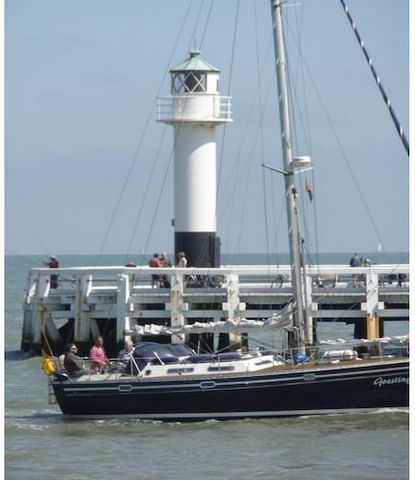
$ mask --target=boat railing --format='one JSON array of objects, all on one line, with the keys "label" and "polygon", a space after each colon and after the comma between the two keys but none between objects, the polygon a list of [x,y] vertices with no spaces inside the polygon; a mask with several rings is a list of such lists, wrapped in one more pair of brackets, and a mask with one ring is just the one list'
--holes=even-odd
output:
[{"label": "boat railing", "polygon": [[[252,352],[208,353],[191,355],[182,357],[162,357],[155,351],[149,356],[136,357],[132,354],[128,361],[122,361],[118,358],[109,358],[109,365],[99,371],[91,370],[92,360],[88,357],[83,358],[87,373],[79,378],[98,381],[112,378],[118,374],[141,378],[146,366],[166,366],[178,364],[182,367],[193,367],[197,364],[214,365],[218,367],[213,371],[221,372],[220,364],[228,364],[240,360],[257,359],[263,356],[273,355],[275,361],[279,364],[284,364],[288,368],[299,368],[306,365],[313,365],[353,361],[357,362],[372,359],[387,359],[409,357],[409,335],[371,340],[358,340],[354,339],[325,343],[307,347],[305,352],[301,353],[295,348],[276,349],[270,348],[263,348]],[[53,396],[53,390],[49,384],[49,396]],[[194,373],[188,368],[180,372]],[[246,365],[245,372],[249,372],[249,365]],[[174,369],[167,373],[178,373]],[[244,373],[239,368],[238,373]],[[198,360],[193,362],[193,357]]]}]

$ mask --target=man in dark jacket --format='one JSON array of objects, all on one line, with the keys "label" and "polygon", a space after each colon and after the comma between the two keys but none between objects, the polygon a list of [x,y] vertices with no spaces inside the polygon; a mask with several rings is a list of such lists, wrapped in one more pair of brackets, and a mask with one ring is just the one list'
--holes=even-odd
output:
[{"label": "man in dark jacket", "polygon": [[[56,256],[51,254],[49,262],[44,262],[45,266],[49,267],[50,268],[59,268],[59,263]],[[50,278],[50,288],[52,289],[56,289],[58,285],[58,275],[51,275]]]},{"label": "man in dark jacket", "polygon": [[358,253],[353,253],[353,254],[350,260],[349,266],[352,267],[358,267],[362,266],[362,259]]},{"label": "man in dark jacket", "polygon": [[79,377],[85,374],[91,373],[91,370],[84,367],[84,363],[82,359],[77,355],[77,351],[78,351],[77,347],[73,342],[68,345],[67,351],[65,355],[64,362],[64,366],[68,373],[72,377]]}]

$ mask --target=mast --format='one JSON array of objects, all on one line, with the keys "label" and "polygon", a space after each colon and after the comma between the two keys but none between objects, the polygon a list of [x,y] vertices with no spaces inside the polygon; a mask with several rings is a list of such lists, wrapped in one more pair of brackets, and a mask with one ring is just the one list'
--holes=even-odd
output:
[{"label": "mast", "polygon": [[282,0],[271,0],[272,19],[273,27],[274,45],[277,79],[280,120],[281,137],[284,171],[284,177],[286,197],[286,208],[288,227],[290,258],[292,284],[295,300],[295,305],[293,317],[294,329],[294,337],[290,342],[290,347],[304,347],[304,305],[301,266],[300,240],[297,215],[296,198],[297,192],[294,179],[294,167],[290,123],[286,67],[285,51],[281,13]]}]

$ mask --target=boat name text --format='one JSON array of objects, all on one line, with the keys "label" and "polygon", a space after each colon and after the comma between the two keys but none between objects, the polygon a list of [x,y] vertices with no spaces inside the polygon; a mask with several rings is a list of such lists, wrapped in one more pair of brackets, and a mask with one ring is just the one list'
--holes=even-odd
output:
[{"label": "boat name text", "polygon": [[398,377],[389,378],[379,377],[374,380],[373,384],[376,386],[381,387],[385,385],[404,383],[409,384],[409,377],[402,377],[398,376]]}]

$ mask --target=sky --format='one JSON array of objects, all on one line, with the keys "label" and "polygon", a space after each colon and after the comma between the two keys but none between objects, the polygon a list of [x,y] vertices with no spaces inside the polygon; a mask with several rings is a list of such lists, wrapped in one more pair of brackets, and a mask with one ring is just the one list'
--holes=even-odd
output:
[{"label": "sky", "polygon": [[[156,121],[155,98],[170,95],[169,70],[185,59],[190,47],[199,47],[203,58],[221,70],[220,94],[232,96],[234,122],[216,129],[218,173],[217,231],[225,253],[288,252],[282,177],[262,169],[262,162],[282,169],[282,163],[269,0],[183,0],[151,2],[140,0],[5,0],[5,254],[136,254],[157,251],[173,252],[173,211],[172,128]],[[338,0],[304,0],[292,2],[284,8],[293,118],[294,154],[312,156],[314,170],[298,178],[300,226],[310,252],[372,252],[380,248],[391,252],[408,251],[409,238],[409,160],[341,6]],[[406,134],[409,126],[408,0],[348,0],[348,6]],[[305,178],[312,182],[314,198],[311,203],[304,192]]]}]

